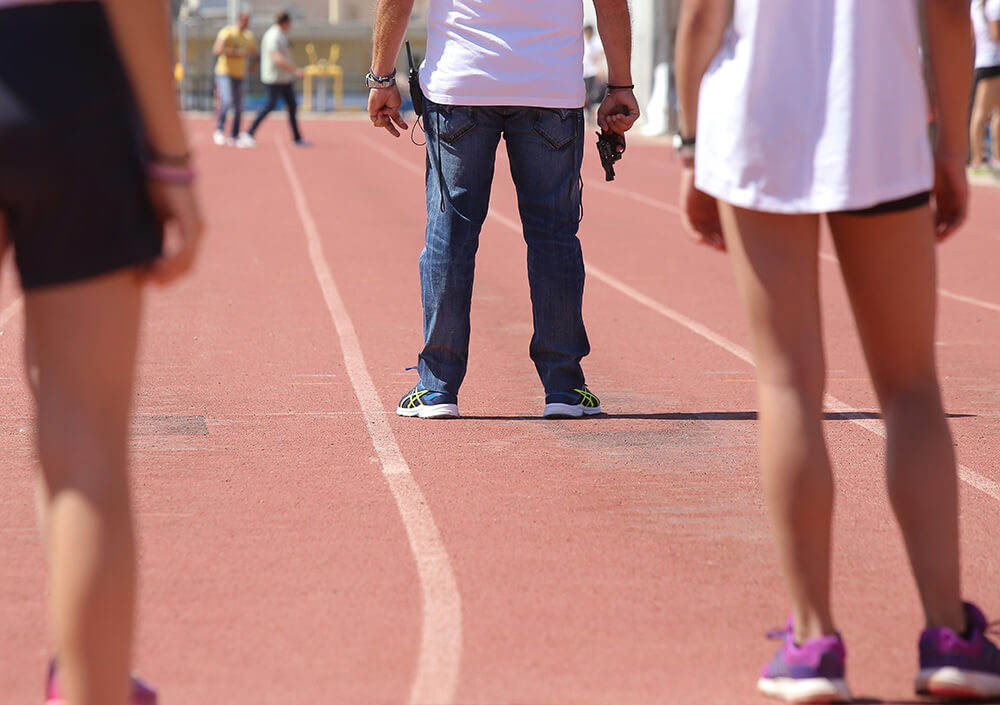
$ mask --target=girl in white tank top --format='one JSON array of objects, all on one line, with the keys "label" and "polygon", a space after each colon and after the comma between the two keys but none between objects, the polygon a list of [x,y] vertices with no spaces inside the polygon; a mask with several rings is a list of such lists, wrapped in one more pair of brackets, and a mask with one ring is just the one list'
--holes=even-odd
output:
[{"label": "girl in white tank top", "polygon": [[[927,621],[919,643],[918,692],[993,698],[1000,696],[1000,650],[985,637],[987,623],[980,609],[963,601],[960,589],[956,463],[940,396],[934,349],[936,289],[935,243],[955,230],[964,218],[968,194],[964,166],[967,147],[966,114],[972,69],[968,9],[963,3],[907,0],[734,0],[700,0],[685,0],[678,34],[677,83],[682,109],[679,149],[684,160],[681,195],[685,223],[704,243],[729,252],[750,324],[758,379],[761,467],[764,491],[792,608],[777,656],[763,669],[758,686],[763,693],[791,701],[841,701],[851,698],[845,678],[846,651],[829,606],[833,480],[823,430],[825,370],[819,296],[818,249],[821,214],[826,214],[885,422],[889,495],[905,539]],[[937,103],[934,144],[930,143],[920,47],[920,19],[926,24],[931,89]]]}]

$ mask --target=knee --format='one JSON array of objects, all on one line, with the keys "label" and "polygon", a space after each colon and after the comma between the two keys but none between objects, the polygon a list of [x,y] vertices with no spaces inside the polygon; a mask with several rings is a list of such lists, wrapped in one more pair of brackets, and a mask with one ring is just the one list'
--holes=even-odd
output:
[{"label": "knee", "polygon": [[38,449],[44,478],[52,496],[64,491],[74,491],[83,495],[95,506],[110,509],[127,504],[128,487],[126,476],[126,443],[124,437],[119,440],[112,438],[106,433],[79,425],[40,422],[38,430]]},{"label": "knee", "polygon": [[791,392],[799,398],[804,405],[820,410],[822,406],[826,377],[825,359],[819,346],[809,346],[793,350],[760,354],[759,349],[756,358],[758,381],[762,388],[781,389]]},{"label": "knee", "polygon": [[945,420],[939,385],[934,375],[906,380],[883,388],[880,393],[884,419],[890,432],[894,429],[902,426],[908,428],[914,425],[925,426],[929,423]]}]

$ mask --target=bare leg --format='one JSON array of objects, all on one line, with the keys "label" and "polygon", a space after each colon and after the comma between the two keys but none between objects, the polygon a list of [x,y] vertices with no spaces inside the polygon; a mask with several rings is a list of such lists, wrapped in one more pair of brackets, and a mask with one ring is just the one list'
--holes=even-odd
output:
[{"label": "bare leg", "polygon": [[995,163],[1000,166],[1000,91],[998,91],[997,102],[994,106],[992,118],[990,125],[992,144],[992,155]]},{"label": "bare leg", "polygon": [[890,499],[903,534],[929,626],[946,626],[960,632],[965,628],[960,589],[957,480],[952,441],[942,405],[934,351],[936,304],[936,246],[931,212],[925,207],[902,212],[868,217],[834,214],[829,220],[876,393],[880,401],[887,430],[887,478]]},{"label": "bare leg", "polygon": [[134,544],[127,473],[127,428],[132,392],[140,309],[140,281],[133,271],[124,271],[82,282],[30,292],[25,296],[28,367],[36,377],[39,452],[43,469],[44,532],[47,538],[51,622],[66,699],[74,705],[124,705],[128,698],[134,598]]},{"label": "bare leg", "polygon": [[986,81],[981,79],[977,85],[970,120],[970,153],[972,166],[979,166],[984,161],[984,149],[985,129],[989,115],[985,107]]},{"label": "bare leg", "polygon": [[997,128],[1000,123],[1000,77],[980,79],[977,86],[970,123],[970,145],[972,162],[973,166],[981,164],[985,160],[984,145],[986,127],[993,115],[991,126],[993,143],[993,153],[995,157],[1000,156],[1000,149]]},{"label": "bare leg", "polygon": [[792,600],[796,641],[801,641],[835,632],[830,607],[830,569],[833,481],[822,429],[822,410],[825,375],[818,288],[818,253],[819,217],[811,215],[776,215],[740,209],[720,203],[722,226],[749,322],[757,370],[760,422],[760,459],[764,489],[780,563]]}]

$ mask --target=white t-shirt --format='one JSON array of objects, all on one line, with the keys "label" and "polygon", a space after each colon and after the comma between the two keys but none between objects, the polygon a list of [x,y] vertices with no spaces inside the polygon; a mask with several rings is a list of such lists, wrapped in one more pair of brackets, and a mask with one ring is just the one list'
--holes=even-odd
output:
[{"label": "white t-shirt", "polygon": [[604,66],[604,55],[603,46],[597,34],[595,32],[589,40],[584,39],[583,66],[583,74],[584,78],[595,77],[602,73]]},{"label": "white t-shirt", "polygon": [[985,7],[981,4],[980,0],[972,0],[970,9],[976,43],[975,60],[975,68],[983,68],[1000,66],[1000,42],[995,41],[990,33],[988,22],[1000,21],[1000,0],[986,0]]},{"label": "white t-shirt", "polygon": [[448,105],[471,105],[526,106],[554,108],[580,108],[585,101],[582,73],[583,36],[583,0],[429,0],[427,53],[420,71],[422,92],[433,102]]},{"label": "white t-shirt", "polygon": [[701,84],[697,129],[696,182],[698,188],[736,206],[778,213],[816,213],[860,209],[932,189],[933,164],[928,134],[928,105],[921,64],[917,1],[907,0],[735,0],[733,24]]},{"label": "white t-shirt", "polygon": [[295,74],[288,71],[273,60],[273,53],[277,52],[288,62],[294,64],[290,41],[287,36],[282,30],[280,25],[275,24],[267,29],[261,39],[260,52],[260,75],[262,83],[266,85],[280,85],[293,83],[295,79]]}]

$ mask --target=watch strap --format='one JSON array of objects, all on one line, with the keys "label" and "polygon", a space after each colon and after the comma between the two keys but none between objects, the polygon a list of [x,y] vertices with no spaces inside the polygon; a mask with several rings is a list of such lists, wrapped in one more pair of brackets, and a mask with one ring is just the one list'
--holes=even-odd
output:
[{"label": "watch strap", "polygon": [[370,69],[365,78],[366,87],[371,88],[387,88],[396,84],[396,70],[394,69],[390,74],[383,76],[377,75]]}]

